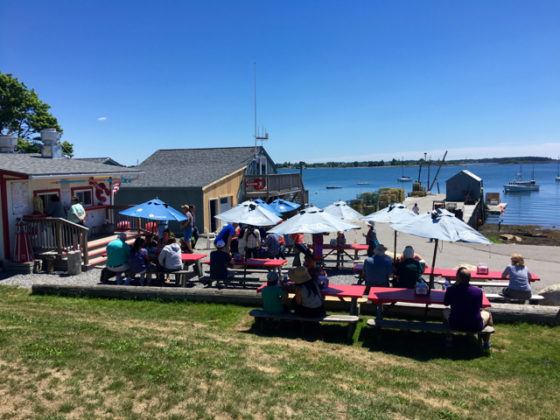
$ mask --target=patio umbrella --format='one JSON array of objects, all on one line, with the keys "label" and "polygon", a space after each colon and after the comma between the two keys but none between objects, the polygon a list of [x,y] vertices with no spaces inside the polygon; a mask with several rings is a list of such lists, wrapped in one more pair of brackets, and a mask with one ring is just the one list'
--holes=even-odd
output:
[{"label": "patio umbrella", "polygon": [[285,213],[298,209],[300,206],[300,204],[288,201],[281,199],[275,199],[274,201],[270,203],[270,206],[274,208],[281,213]]},{"label": "patio umbrella", "polygon": [[256,226],[266,226],[275,225],[281,221],[282,219],[262,206],[252,201],[248,200],[214,217],[228,223],[241,223]]},{"label": "patio umbrella", "polygon": [[[416,214],[409,210],[405,205],[392,203],[387,207],[378,211],[362,217],[360,218],[363,220],[382,223],[407,223],[417,217]],[[395,229],[394,234],[394,258],[397,259],[397,232]]]},{"label": "patio umbrella", "polygon": [[353,229],[358,229],[359,227],[331,215],[316,207],[310,207],[303,210],[283,223],[269,230],[268,232],[280,234],[307,233],[312,234],[319,233],[345,231]]},{"label": "patio umbrella", "polygon": [[452,213],[444,209],[439,209],[417,216],[409,222],[401,223],[396,223],[391,225],[396,231],[408,233],[420,237],[435,239],[435,245],[432,266],[432,271],[430,275],[430,287],[433,288],[435,262],[436,260],[438,240],[443,240],[453,242],[459,241],[473,243],[490,244],[491,242],[477,231],[459,219]]},{"label": "patio umbrella", "polygon": [[261,199],[255,199],[254,202],[258,204],[262,207],[264,207],[264,208],[277,216],[281,216],[281,212],[280,212],[275,208],[270,205],[263,200]]},{"label": "patio umbrella", "polygon": [[142,218],[159,221],[169,220],[173,220],[181,222],[187,219],[185,215],[157,198],[155,198],[146,202],[121,211],[118,213],[120,214],[133,217]]},{"label": "patio umbrella", "polygon": [[360,220],[363,216],[358,212],[351,207],[344,201],[338,201],[324,208],[325,212],[344,220]]}]

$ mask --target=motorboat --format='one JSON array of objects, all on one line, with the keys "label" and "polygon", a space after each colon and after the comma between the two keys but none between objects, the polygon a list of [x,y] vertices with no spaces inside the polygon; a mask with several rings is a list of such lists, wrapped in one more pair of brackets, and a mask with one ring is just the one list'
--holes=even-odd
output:
[{"label": "motorboat", "polygon": [[366,181],[361,181],[356,184],[358,185],[369,185],[370,183]]},{"label": "motorboat", "polygon": [[531,180],[523,180],[522,175],[521,168],[517,175],[516,179],[510,181],[508,184],[504,185],[504,192],[523,192],[540,191],[540,186],[536,182],[534,178],[534,169]]}]

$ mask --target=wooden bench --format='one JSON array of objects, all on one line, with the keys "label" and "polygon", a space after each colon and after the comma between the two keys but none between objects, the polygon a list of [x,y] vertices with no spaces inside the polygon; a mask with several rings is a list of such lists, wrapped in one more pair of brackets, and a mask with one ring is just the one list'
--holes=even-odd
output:
[{"label": "wooden bench", "polygon": [[534,304],[539,304],[545,298],[542,296],[537,294],[533,294],[530,299],[515,299],[504,296],[500,294],[485,294],[486,296],[491,302],[510,303]]},{"label": "wooden bench", "polygon": [[351,315],[327,315],[323,317],[308,318],[289,312],[277,314],[273,313],[269,313],[262,310],[253,310],[248,314],[253,317],[254,317],[256,322],[262,331],[264,328],[264,319],[297,321],[301,322],[302,334],[304,331],[304,326],[306,322],[325,323],[335,323],[348,324],[347,337],[349,341],[351,340],[355,330],[357,322],[359,321],[359,317]]},{"label": "wooden bench", "polygon": [[492,326],[487,326],[482,330],[476,333],[467,332],[454,330],[442,323],[432,322],[427,322],[409,321],[378,319],[371,318],[367,321],[367,325],[373,327],[380,329],[384,328],[395,329],[406,331],[422,331],[447,334],[477,334],[482,349],[490,349],[490,335],[496,331]]}]

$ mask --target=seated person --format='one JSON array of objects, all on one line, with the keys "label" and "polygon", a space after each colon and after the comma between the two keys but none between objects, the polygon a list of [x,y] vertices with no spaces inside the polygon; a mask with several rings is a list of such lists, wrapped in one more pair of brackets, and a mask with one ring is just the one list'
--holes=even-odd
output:
[{"label": "seated person", "polygon": [[389,287],[389,278],[393,275],[392,262],[390,258],[385,255],[386,247],[380,244],[375,247],[373,256],[365,259],[363,267],[363,274],[365,279],[365,283],[367,287],[366,293],[369,293],[369,288],[373,286],[376,287]]},{"label": "seated person", "polygon": [[[158,257],[159,271],[161,272],[168,273],[182,269],[181,249],[179,245],[174,237],[170,237],[167,241],[167,245],[164,246],[160,253]],[[169,276],[168,274],[166,281],[169,281]]]},{"label": "seated person", "polygon": [[226,243],[222,240],[220,240],[215,243],[217,250],[210,252],[210,285],[212,280],[216,280],[216,284],[218,288],[222,288],[219,283],[221,280],[224,284],[227,282],[233,277],[232,273],[228,271],[227,267],[231,264],[231,255],[227,252],[226,247]]},{"label": "seated person", "polygon": [[325,316],[324,302],[317,284],[313,281],[306,268],[302,266],[290,269],[288,273],[289,279],[295,283],[295,295],[293,302],[295,313],[301,316],[313,318]]},{"label": "seated person", "polygon": [[328,278],[326,274],[322,268],[317,266],[317,260],[313,254],[305,255],[304,262],[304,266],[307,270],[312,279],[321,289],[328,287]]},{"label": "seated person", "polygon": [[129,269],[128,260],[130,252],[130,247],[126,242],[126,233],[121,232],[116,239],[109,243],[106,248],[107,254],[107,262],[106,269],[116,274],[116,281],[119,286],[122,282],[122,273],[126,272]]},{"label": "seated person", "polygon": [[394,287],[405,288],[411,289],[415,287],[416,283],[421,277],[424,270],[419,261],[414,258],[415,255],[412,246],[406,246],[403,252],[403,257],[397,264],[395,273],[396,277],[395,281],[393,282]]},{"label": "seated person", "polygon": [[263,311],[270,313],[280,313],[287,312],[288,296],[287,292],[278,284],[279,277],[278,273],[274,271],[270,271],[267,275],[267,285],[263,288],[261,292],[263,303]]},{"label": "seated person", "polygon": [[507,287],[502,290],[502,295],[507,298],[525,300],[531,298],[531,290],[530,281],[532,277],[531,273],[525,265],[523,256],[519,254],[513,254],[511,257],[511,264],[506,267],[502,274],[502,278],[507,279],[509,276],[509,283]]},{"label": "seated person", "polygon": [[[145,247],[145,240],[141,237],[137,237],[134,243],[130,252],[128,262],[129,268],[128,272],[131,277],[137,274],[140,276],[140,285],[143,286],[145,285],[145,278],[149,268],[149,258],[147,249]],[[129,276],[124,284],[130,284],[131,279]],[[150,284],[150,275],[148,272],[148,284]]]},{"label": "seated person", "polygon": [[[487,325],[493,325],[492,317],[490,313],[481,309],[483,293],[481,289],[473,286],[469,284],[471,275],[469,270],[464,267],[457,269],[455,284],[447,288],[445,293],[444,300],[444,305],[450,305],[450,309],[444,309],[443,316],[445,321],[451,328],[459,331],[474,332],[480,331]],[[489,349],[489,342],[484,342],[485,347]]]}]

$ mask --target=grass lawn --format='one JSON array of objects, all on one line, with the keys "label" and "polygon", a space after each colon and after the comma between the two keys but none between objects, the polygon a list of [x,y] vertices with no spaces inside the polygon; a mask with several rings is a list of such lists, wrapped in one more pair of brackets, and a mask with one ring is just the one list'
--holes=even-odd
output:
[{"label": "grass lawn", "polygon": [[356,331],[353,345],[345,344],[345,327],[324,325],[302,340],[296,326],[285,325],[264,334],[253,328],[248,308],[231,305],[172,303],[32,296],[25,290],[0,286],[0,418],[292,418],[540,418],[558,418],[560,414],[560,329],[522,324],[497,326],[491,353],[481,352],[474,337],[456,337],[454,349],[445,349],[441,335],[388,332],[378,334],[361,322]]}]

